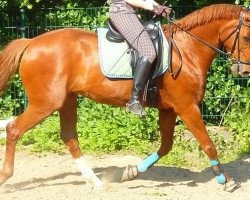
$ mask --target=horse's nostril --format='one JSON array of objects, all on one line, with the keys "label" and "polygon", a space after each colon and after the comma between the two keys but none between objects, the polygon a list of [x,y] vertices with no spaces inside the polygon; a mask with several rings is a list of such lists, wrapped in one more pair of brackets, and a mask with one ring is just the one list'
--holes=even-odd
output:
[{"label": "horse's nostril", "polygon": [[238,74],[239,72],[239,65],[238,64],[234,64],[231,66],[231,70],[233,74]]},{"label": "horse's nostril", "polygon": [[249,77],[250,76],[250,72],[249,71],[245,71],[241,73],[242,77]]}]

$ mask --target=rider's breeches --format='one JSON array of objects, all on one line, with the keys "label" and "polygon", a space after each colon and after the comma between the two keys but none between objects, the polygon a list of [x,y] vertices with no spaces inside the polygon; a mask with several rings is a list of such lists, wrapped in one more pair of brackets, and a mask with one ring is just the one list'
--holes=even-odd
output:
[{"label": "rider's breeches", "polygon": [[139,20],[139,19],[135,13],[130,13],[124,12],[120,11],[122,12],[110,13],[110,18],[113,24],[125,38],[132,47],[138,51],[140,56],[144,56],[148,59],[150,63],[153,63],[156,57],[156,54],[154,46],[148,34]]}]

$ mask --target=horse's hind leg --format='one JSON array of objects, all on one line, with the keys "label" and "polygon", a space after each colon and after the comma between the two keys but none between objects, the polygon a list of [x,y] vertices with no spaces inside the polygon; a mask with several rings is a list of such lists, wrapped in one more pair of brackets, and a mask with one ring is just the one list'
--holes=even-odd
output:
[{"label": "horse's hind leg", "polygon": [[219,162],[216,148],[208,134],[199,109],[198,106],[193,105],[186,109],[185,112],[181,112],[179,116],[180,116],[187,126],[188,128],[193,134],[198,141],[203,150],[208,156],[210,160],[211,165],[218,183],[223,184],[225,184],[225,189],[228,191],[233,191],[238,188],[238,186],[233,180],[223,169]]},{"label": "horse's hind leg", "polygon": [[76,128],[77,124],[77,95],[75,94],[71,94],[67,96],[67,97],[62,108],[59,110],[60,116],[61,131],[60,134],[62,139],[66,145],[70,152],[77,166],[85,179],[90,181],[96,186],[94,187],[99,187],[103,184],[101,180],[96,176],[91,168],[87,165],[79,146]]},{"label": "horse's hind leg", "polygon": [[47,103],[43,104],[40,102],[37,104],[29,105],[24,113],[21,115],[15,120],[7,125],[6,129],[7,131],[6,148],[6,152],[5,159],[3,164],[3,168],[0,173],[0,185],[1,185],[5,182],[13,175],[14,169],[14,165],[15,149],[17,141],[26,131],[30,129],[36,125],[41,121],[52,114],[54,111],[51,106]]}]

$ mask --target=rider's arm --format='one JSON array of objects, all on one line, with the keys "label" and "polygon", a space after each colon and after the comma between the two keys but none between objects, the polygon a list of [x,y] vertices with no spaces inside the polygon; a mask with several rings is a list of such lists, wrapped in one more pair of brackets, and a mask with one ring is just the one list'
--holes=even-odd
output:
[{"label": "rider's arm", "polygon": [[158,3],[157,3],[153,0],[145,0],[147,1],[141,0],[126,0],[124,1],[132,6],[140,8],[147,10],[153,11],[151,10],[153,10],[155,5],[158,5]]},{"label": "rider's arm", "polygon": [[155,6],[160,5],[155,1],[153,1],[153,6]]}]

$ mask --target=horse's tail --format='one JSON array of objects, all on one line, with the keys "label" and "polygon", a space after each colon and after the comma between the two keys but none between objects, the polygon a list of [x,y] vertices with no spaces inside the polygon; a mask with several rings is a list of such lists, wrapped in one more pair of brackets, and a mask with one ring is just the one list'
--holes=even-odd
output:
[{"label": "horse's tail", "polygon": [[16,73],[18,69],[19,62],[21,58],[22,54],[27,46],[28,46],[32,39],[16,39],[7,45],[0,54],[0,95],[2,94],[7,84],[10,80],[12,76],[12,75]]}]

